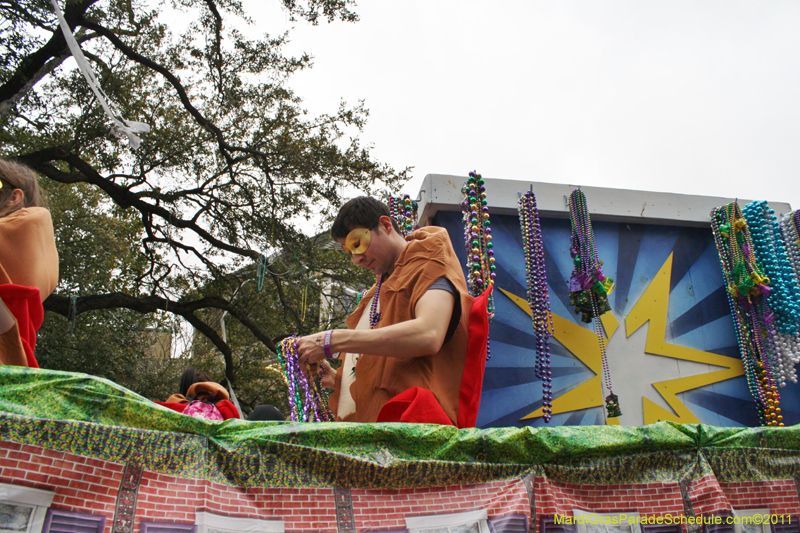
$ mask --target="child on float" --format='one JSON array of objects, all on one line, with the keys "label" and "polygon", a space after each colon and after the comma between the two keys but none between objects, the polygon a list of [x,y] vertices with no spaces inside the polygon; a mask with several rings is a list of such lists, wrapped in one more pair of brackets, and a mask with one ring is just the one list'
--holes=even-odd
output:
[{"label": "child on float", "polygon": [[36,333],[41,326],[44,314],[42,303],[54,290],[58,281],[58,254],[56,249],[52,220],[49,212],[44,206],[44,199],[40,191],[37,178],[33,171],[24,165],[0,158],[0,364],[38,367],[34,354]]},{"label": "child on float", "polygon": [[206,373],[190,367],[184,371],[181,377],[178,394],[173,394],[164,402],[156,401],[155,403],[181,413],[195,400],[199,400],[212,403],[224,420],[241,417],[237,409],[230,400],[230,396],[225,388],[212,380]]},{"label": "child on float", "polygon": [[[240,413],[229,399],[229,395],[226,389],[213,381],[205,372],[190,367],[184,371],[180,380],[179,393],[171,395],[165,402],[156,401],[156,403],[182,413],[193,399],[199,398],[213,401],[222,416],[226,420],[232,418],[241,418]],[[247,419],[249,421],[284,421],[286,417],[275,407],[268,404],[262,404],[253,409]]]}]

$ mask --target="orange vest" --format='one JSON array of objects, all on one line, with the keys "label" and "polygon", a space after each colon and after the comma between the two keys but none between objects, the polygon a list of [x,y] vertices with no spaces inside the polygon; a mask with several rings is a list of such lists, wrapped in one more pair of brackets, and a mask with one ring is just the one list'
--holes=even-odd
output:
[{"label": "orange vest", "polygon": [[55,245],[54,233],[51,216],[47,209],[38,207],[20,209],[0,219],[0,283],[12,283],[18,285],[38,288],[42,302],[52,293],[58,282],[58,255]]},{"label": "orange vest", "polygon": [[[16,316],[17,324],[0,337],[0,363],[27,366],[36,365],[31,346],[35,343],[35,331],[41,323],[41,304],[54,290],[58,281],[58,254],[56,249],[52,221],[49,210],[37,207],[19,209],[4,217],[0,217],[0,285],[11,284],[27,288],[33,293],[38,290],[38,301],[34,302],[39,309],[35,317]],[[21,336],[25,336],[30,354],[26,354]],[[16,306],[17,309],[28,308],[24,306]]]}]

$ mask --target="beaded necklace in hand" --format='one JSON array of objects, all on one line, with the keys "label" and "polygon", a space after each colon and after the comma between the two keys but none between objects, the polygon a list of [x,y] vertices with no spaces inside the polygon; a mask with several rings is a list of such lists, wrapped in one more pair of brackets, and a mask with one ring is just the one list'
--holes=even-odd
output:
[{"label": "beaded necklace in hand", "polygon": [[[467,283],[470,295],[476,297],[482,294],[494,281],[496,277],[496,267],[492,239],[488,205],[485,183],[480,174],[471,171],[467,182],[462,189],[463,199],[461,203],[465,236],[467,278]],[[494,298],[491,294],[488,299],[488,316],[490,323],[494,316]],[[487,361],[491,356],[490,346],[487,339]]]},{"label": "beaded necklace in hand", "polygon": [[535,367],[535,376],[542,380],[543,394],[543,418],[546,424],[550,421],[552,412],[552,376],[549,340],[553,333],[553,326],[545,265],[545,254],[537,205],[535,195],[529,191],[523,194],[519,201],[519,211],[520,225],[526,264],[527,299],[531,310],[534,334],[536,338],[536,347],[537,361]]},{"label": "beaded necklace in hand", "polygon": [[748,387],[755,402],[760,424],[771,426],[783,426],[778,389],[773,370],[776,359],[774,347],[774,318],[765,297],[770,291],[768,284],[770,280],[765,276],[755,257],[753,243],[747,223],[738,204],[735,202],[715,208],[711,212],[711,225],[727,290],[726,293],[730,306]]},{"label": "beaded necklace in hand", "polygon": [[[321,375],[312,375],[310,366],[306,367],[307,372],[301,371],[297,349],[297,336],[289,336],[280,342],[277,348],[277,353],[283,375],[288,388],[288,397],[290,408],[290,416],[293,421],[311,422],[334,421],[335,417],[328,407],[328,398],[321,385]],[[370,329],[374,329],[382,316],[378,309],[380,290],[386,275],[382,274],[377,280],[375,292],[370,305],[369,318]],[[363,291],[358,298],[359,303],[363,296]]]},{"label": "beaded necklace in hand", "polygon": [[794,271],[789,260],[776,216],[765,201],[749,203],[743,210],[752,239],[756,258],[763,267],[764,274],[769,280],[769,292],[766,296],[767,303],[775,318],[773,342],[777,356],[773,370],[779,387],[784,387],[787,380],[797,382],[795,366],[800,355],[794,342],[798,335],[798,327],[800,323],[800,293]]},{"label": "beaded necklace in hand", "polygon": [[605,276],[602,270],[602,263],[599,259],[585,195],[579,188],[570,194],[569,203],[571,230],[571,243],[570,252],[573,259],[574,268],[570,280],[570,304],[576,307],[576,313],[581,313],[581,320],[586,323],[594,321],[594,327],[598,338],[605,384],[609,394],[605,397],[606,409],[609,417],[621,417],[618,397],[613,393],[605,340],[600,316],[611,310],[607,295],[613,290],[613,279]]},{"label": "beaded necklace in hand", "polygon": [[297,336],[289,336],[281,341],[277,348],[278,359],[288,387],[288,400],[291,420],[297,422],[316,422],[331,421],[335,419],[328,406],[327,396],[320,384],[321,376],[316,374],[312,375],[312,370],[307,365],[306,372],[301,371],[297,349]]}]

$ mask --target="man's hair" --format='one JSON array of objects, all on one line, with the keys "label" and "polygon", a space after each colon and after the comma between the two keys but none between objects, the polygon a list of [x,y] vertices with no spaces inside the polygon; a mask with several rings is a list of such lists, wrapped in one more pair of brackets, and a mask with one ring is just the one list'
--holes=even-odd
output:
[{"label": "man's hair", "polygon": [[335,220],[331,229],[331,235],[334,240],[345,238],[352,229],[356,227],[363,227],[371,230],[378,227],[381,216],[387,216],[391,219],[393,227],[398,234],[402,234],[397,223],[391,215],[388,207],[383,203],[370,197],[363,196],[354,198],[345,203],[340,210]]}]

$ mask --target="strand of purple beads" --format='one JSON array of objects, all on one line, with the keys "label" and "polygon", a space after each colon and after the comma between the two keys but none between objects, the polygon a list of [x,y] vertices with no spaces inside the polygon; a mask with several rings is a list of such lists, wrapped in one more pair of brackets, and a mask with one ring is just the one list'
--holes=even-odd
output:
[{"label": "strand of purple beads", "polygon": [[543,393],[543,418],[546,423],[550,421],[552,413],[552,375],[549,340],[553,332],[553,327],[545,264],[545,253],[535,195],[529,191],[522,195],[519,201],[519,215],[526,265],[526,278],[528,302],[530,307],[536,344],[537,361],[535,367],[535,375],[542,381]]}]

